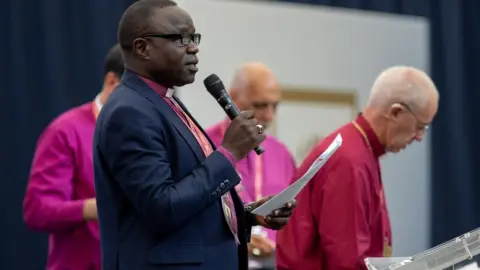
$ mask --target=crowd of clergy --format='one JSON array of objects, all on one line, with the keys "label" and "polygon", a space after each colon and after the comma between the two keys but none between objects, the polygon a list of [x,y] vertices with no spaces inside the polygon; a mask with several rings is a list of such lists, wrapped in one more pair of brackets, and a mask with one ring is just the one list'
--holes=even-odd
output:
[{"label": "crowd of clergy", "polygon": [[[297,206],[289,222],[282,230],[276,231],[259,227],[253,227],[248,252],[252,261],[273,258],[278,270],[317,270],[364,269],[364,257],[392,256],[392,234],[381,175],[379,159],[387,152],[397,153],[415,141],[421,142],[437,111],[439,95],[433,82],[426,73],[413,67],[394,66],[380,72],[372,84],[370,98],[357,117],[318,141],[303,162],[297,167],[294,159],[286,145],[272,135],[268,135],[262,145],[266,151],[261,155],[256,155],[253,151],[237,164],[237,171],[242,180],[235,188],[245,203],[273,194],[277,194],[306,172],[312,163],[328,146],[339,132],[343,136],[343,145],[297,197]],[[104,62],[104,78],[103,87],[92,101],[63,113],[48,125],[38,140],[24,202],[24,220],[31,229],[49,233],[49,249],[46,269],[100,269],[100,235],[98,226],[92,158],[92,140],[97,116],[108,97],[120,82],[124,67],[119,47],[115,45],[108,53]],[[238,67],[228,88],[230,96],[240,110],[253,110],[255,118],[267,131],[275,117],[282,95],[277,76],[265,65],[258,62],[250,62]],[[225,118],[205,131],[216,146],[220,145],[230,119]],[[312,120],[312,125],[323,125]]]}]

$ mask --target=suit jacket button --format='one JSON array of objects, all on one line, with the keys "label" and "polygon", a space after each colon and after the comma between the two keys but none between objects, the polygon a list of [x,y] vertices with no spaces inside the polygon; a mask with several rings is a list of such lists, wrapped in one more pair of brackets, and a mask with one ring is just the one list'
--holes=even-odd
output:
[{"label": "suit jacket button", "polygon": [[217,186],[216,192],[219,193],[222,191],[219,186],[218,188]]},{"label": "suit jacket button", "polygon": [[221,183],[220,186],[221,189],[224,189],[225,188],[225,184],[223,183]]},{"label": "suit jacket button", "polygon": [[223,182],[226,184],[229,184],[229,179],[227,179]]},{"label": "suit jacket button", "polygon": [[212,193],[212,196],[216,196],[217,194],[216,190],[215,192],[214,190]]}]

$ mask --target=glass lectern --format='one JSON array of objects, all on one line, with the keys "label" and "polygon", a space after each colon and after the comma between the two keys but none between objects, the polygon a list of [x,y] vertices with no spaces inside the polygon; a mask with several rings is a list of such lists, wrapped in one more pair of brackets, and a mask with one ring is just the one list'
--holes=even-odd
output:
[{"label": "glass lectern", "polygon": [[475,256],[480,254],[480,228],[464,234],[458,237],[411,257],[370,258],[366,258],[365,262],[369,270],[437,270],[461,268],[462,266],[473,263],[477,265],[474,260],[479,258]]}]

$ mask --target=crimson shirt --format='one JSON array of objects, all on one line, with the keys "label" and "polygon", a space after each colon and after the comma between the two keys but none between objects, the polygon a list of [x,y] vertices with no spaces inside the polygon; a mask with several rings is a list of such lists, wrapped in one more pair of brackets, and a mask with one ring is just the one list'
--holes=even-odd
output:
[{"label": "crimson shirt", "polygon": [[305,188],[297,197],[298,204],[287,226],[277,233],[277,270],[328,270],[367,269],[363,260],[367,257],[382,257],[385,253],[391,251],[391,229],[381,178],[378,158],[385,153],[384,148],[363,116],[358,116],[355,121],[366,137],[351,123],[343,126],[320,142],[305,160],[299,169],[295,179],[304,174],[313,162],[330,144],[339,132],[343,138],[343,144]]}]

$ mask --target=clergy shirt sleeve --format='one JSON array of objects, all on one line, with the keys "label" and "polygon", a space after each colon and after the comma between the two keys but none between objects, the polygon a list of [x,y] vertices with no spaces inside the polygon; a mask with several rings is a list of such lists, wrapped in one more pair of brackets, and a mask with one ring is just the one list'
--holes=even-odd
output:
[{"label": "clergy shirt sleeve", "polygon": [[320,207],[314,207],[314,215],[317,222],[318,230],[320,237],[321,245],[324,251],[324,261],[325,269],[331,270],[366,269],[364,262],[365,254],[370,245],[370,235],[368,221],[368,205],[370,193],[367,187],[366,178],[360,170],[352,166],[351,162],[344,157],[340,157],[333,162],[325,172],[328,173],[327,177],[323,185],[315,186],[314,194],[321,195],[312,197],[312,205],[317,205]]},{"label": "clergy shirt sleeve", "polygon": [[73,150],[68,143],[66,132],[54,125],[50,125],[40,138],[35,153],[23,206],[24,219],[28,227],[35,230],[54,232],[60,230],[67,230],[82,223],[83,221],[83,200],[73,200],[73,181],[74,169]]}]

